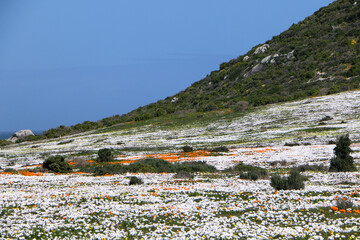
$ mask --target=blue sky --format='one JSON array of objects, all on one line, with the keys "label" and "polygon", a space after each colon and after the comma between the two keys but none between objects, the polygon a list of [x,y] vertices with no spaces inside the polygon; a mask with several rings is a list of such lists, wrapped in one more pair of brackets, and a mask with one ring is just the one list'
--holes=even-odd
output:
[{"label": "blue sky", "polygon": [[94,121],[117,114],[126,113],[136,108],[177,93],[218,68],[219,64],[244,54],[254,46],[270,39],[332,1],[328,0],[255,0],[251,1],[235,0],[222,1],[218,0],[155,0],[151,1],[139,0],[15,0],[0,0],[0,131],[13,131],[23,129],[44,130],[62,125],[73,125],[87,120]]}]

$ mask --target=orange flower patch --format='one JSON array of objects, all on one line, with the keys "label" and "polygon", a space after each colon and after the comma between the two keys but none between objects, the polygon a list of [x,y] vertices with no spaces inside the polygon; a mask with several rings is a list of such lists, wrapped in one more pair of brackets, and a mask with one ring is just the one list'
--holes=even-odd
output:
[{"label": "orange flower patch", "polygon": [[330,208],[334,211],[338,211],[338,207],[331,206],[333,207]]},{"label": "orange flower patch", "polygon": [[43,176],[43,173],[37,173],[26,171],[19,171],[18,173],[24,176]]},{"label": "orange flower patch", "polygon": [[189,190],[190,190],[190,188],[184,187],[180,187],[176,188],[162,188],[162,190],[174,191]]},{"label": "orange flower patch", "polygon": [[[169,162],[190,161],[199,160],[203,157],[215,156],[217,154],[212,152],[204,150],[197,150],[199,151],[189,152],[168,153],[160,154],[151,154],[133,157],[129,158],[121,162],[125,164],[127,163],[131,163],[138,160],[148,158],[156,158],[165,160]],[[131,162],[126,162],[129,161]]]},{"label": "orange flower patch", "polygon": [[31,165],[24,167],[27,168],[33,168],[42,167],[42,164],[33,164],[35,165]]}]

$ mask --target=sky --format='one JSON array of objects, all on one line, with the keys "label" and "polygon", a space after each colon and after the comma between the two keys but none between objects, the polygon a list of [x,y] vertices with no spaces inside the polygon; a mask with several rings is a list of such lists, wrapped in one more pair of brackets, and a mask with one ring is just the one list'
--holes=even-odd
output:
[{"label": "sky", "polygon": [[212,71],[218,70],[220,64],[244,54],[256,45],[263,43],[286,30],[292,25],[311,15],[320,8],[328,5],[331,0],[210,0],[75,0],[0,0],[0,131],[15,131],[23,129],[45,130],[62,125],[69,126],[89,120],[94,121],[117,114],[123,114],[135,109],[175,94],[203,78]]}]

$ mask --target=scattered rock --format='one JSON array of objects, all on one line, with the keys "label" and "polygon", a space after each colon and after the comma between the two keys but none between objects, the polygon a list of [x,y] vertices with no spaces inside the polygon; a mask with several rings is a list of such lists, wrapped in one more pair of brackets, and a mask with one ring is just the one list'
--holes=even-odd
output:
[{"label": "scattered rock", "polygon": [[269,61],[272,57],[272,55],[270,55],[261,60],[261,63],[264,64],[268,63]]},{"label": "scattered rock", "polygon": [[256,55],[257,54],[264,53],[270,46],[267,44],[265,44],[261,46],[256,49],[254,53]]},{"label": "scattered rock", "polygon": [[292,58],[294,58],[294,54],[295,50],[294,50],[290,52],[286,55],[286,57],[288,60]]},{"label": "scattered rock", "polygon": [[243,59],[243,61],[245,61],[249,60],[249,56],[245,56]]},{"label": "scattered rock", "polygon": [[27,129],[25,130],[21,130],[17,132],[15,132],[11,138],[7,139],[7,141],[10,141],[14,143],[18,140],[20,139],[24,139],[28,136],[34,136],[34,134],[31,130]]},{"label": "scattered rock", "polygon": [[264,65],[260,63],[253,67],[251,71],[245,74],[244,73],[244,77],[247,77],[257,73],[261,71],[264,67]]}]

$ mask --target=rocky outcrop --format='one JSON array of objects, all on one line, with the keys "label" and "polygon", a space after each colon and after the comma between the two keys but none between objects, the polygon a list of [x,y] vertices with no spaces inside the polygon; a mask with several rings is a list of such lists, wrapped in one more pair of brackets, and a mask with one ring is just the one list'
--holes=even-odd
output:
[{"label": "rocky outcrop", "polygon": [[28,136],[34,136],[34,134],[31,130],[27,129],[25,130],[21,130],[13,134],[14,135],[10,138],[6,140],[9,141],[10,141],[14,143],[18,140],[20,139],[24,139]]},{"label": "rocky outcrop", "polygon": [[244,73],[244,77],[248,77],[257,73],[264,69],[265,66],[262,64],[260,63],[258,64],[251,69],[251,71],[245,74]]},{"label": "rocky outcrop", "polygon": [[258,54],[263,53],[270,47],[268,44],[265,44],[259,47],[255,50],[254,55]]}]

